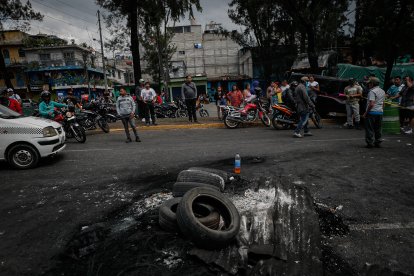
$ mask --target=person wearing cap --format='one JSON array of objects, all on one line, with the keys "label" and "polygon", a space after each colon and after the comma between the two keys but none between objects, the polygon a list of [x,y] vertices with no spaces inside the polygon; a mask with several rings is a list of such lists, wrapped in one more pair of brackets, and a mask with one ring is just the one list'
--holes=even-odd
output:
[{"label": "person wearing cap", "polygon": [[382,132],[381,134],[382,129],[381,129],[383,114],[383,105],[385,97],[385,91],[380,88],[379,85],[380,82],[378,78],[372,77],[368,80],[369,94],[368,92],[367,102],[368,100],[366,111],[362,117],[366,118],[365,125],[365,139],[367,144],[367,148],[373,148],[374,146],[379,148],[382,141],[381,138]]},{"label": "person wearing cap", "polygon": [[362,87],[359,86],[356,80],[357,79],[352,78],[350,79],[349,80],[349,85],[344,89],[344,93],[346,97],[346,105],[347,117],[347,121],[345,125],[346,126],[350,129],[354,128],[353,118],[354,116],[355,122],[355,129],[361,130],[360,126],[359,101],[362,96]]},{"label": "person wearing cap", "polygon": [[19,102],[16,100],[8,96],[8,92],[6,89],[0,92],[0,104],[7,107],[12,110],[21,114],[23,114],[22,112],[22,108]]},{"label": "person wearing cap", "polygon": [[301,138],[303,137],[301,133],[302,129],[304,130],[304,136],[313,136],[308,129],[308,121],[311,110],[316,109],[314,104],[309,97],[307,91],[305,84],[309,81],[309,77],[302,77],[300,82],[295,89],[294,94],[297,111],[299,118],[299,122],[294,132],[293,137],[297,138]]},{"label": "person wearing cap", "polygon": [[21,106],[22,102],[21,98],[17,93],[16,94],[12,88],[8,88],[7,90],[9,97],[10,98],[16,100]]}]

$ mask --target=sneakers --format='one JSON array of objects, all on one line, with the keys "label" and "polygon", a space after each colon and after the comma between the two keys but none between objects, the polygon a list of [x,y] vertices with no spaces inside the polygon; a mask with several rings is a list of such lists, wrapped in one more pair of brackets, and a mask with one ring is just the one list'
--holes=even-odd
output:
[{"label": "sneakers", "polygon": [[124,142],[128,143],[132,142],[131,138],[126,138],[128,139]]},{"label": "sneakers", "polygon": [[141,142],[140,138],[138,137],[140,136],[136,136],[135,141],[137,142]]},{"label": "sneakers", "polygon": [[293,137],[296,138],[302,138],[302,135],[299,133],[294,132]]},{"label": "sneakers", "polygon": [[312,136],[314,135],[310,132],[306,132],[305,131],[304,136]]},{"label": "sneakers", "polygon": [[413,130],[411,129],[407,129],[409,130],[404,131],[404,134],[412,134],[413,132]]}]

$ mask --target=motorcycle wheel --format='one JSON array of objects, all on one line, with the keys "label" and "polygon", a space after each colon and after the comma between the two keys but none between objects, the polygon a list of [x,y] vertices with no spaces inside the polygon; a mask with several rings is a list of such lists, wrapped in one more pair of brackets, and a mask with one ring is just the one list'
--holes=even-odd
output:
[{"label": "motorcycle wheel", "polygon": [[283,115],[278,113],[275,113],[272,119],[272,123],[273,127],[277,130],[285,130],[290,128],[290,125],[286,123],[282,123],[277,119],[282,119],[283,117]]},{"label": "motorcycle wheel", "polygon": [[270,127],[271,125],[271,121],[269,117],[265,112],[261,118],[260,118],[262,122],[266,127]]},{"label": "motorcycle wheel", "polygon": [[188,115],[186,110],[177,110],[176,114],[177,113],[176,117],[177,115],[177,118],[185,117],[189,116]]},{"label": "motorcycle wheel", "polygon": [[228,116],[225,116],[224,121],[225,126],[230,129],[234,129],[238,127],[240,123],[238,122],[233,121],[228,119]]},{"label": "motorcycle wheel", "polygon": [[83,127],[79,126],[73,126],[73,125],[70,127],[74,138],[75,138],[77,142],[81,143],[85,143],[86,139],[86,135],[84,130]]},{"label": "motorcycle wheel", "polygon": [[99,126],[105,133],[109,133],[110,129],[108,122],[103,118],[104,117],[100,118],[97,122]]},{"label": "motorcycle wheel", "polygon": [[311,117],[312,121],[314,124],[316,128],[321,129],[322,127],[322,122],[321,117],[317,112],[313,112]]},{"label": "motorcycle wheel", "polygon": [[202,109],[199,111],[200,117],[209,117],[209,114],[207,110],[203,109]]}]

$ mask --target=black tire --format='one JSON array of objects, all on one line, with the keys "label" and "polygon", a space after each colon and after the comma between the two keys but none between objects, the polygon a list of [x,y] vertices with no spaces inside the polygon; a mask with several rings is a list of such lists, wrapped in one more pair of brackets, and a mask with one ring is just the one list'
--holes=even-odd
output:
[{"label": "black tire", "polygon": [[230,129],[233,129],[237,128],[240,124],[240,122],[236,122],[231,120],[228,120],[228,115],[226,115],[223,120],[226,127]]},{"label": "black tire", "polygon": [[316,112],[313,112],[311,116],[312,121],[314,124],[316,128],[321,129],[323,125],[322,124],[321,116]]},{"label": "black tire", "polygon": [[[185,194],[178,206],[176,216],[177,214],[177,222],[180,229],[184,236],[187,237],[199,247],[209,249],[216,249],[225,247],[232,241],[238,233],[240,228],[240,217],[236,208],[230,200],[220,193],[211,189],[199,188],[194,188]],[[196,217],[194,213],[193,208],[195,202],[207,204],[215,208],[223,220],[224,224],[222,229],[211,229],[202,224]]]},{"label": "black tire", "polygon": [[283,115],[279,113],[275,113],[272,118],[272,123],[273,127],[277,130],[286,130],[290,128],[290,124],[282,123],[279,120],[278,122],[278,118],[283,118]]},{"label": "black tire", "polygon": [[223,178],[220,176],[216,174],[204,171],[189,170],[185,170],[180,172],[177,178],[177,182],[193,182],[209,184],[217,187],[222,191],[223,191],[225,187],[225,183]]},{"label": "black tire", "polygon": [[269,117],[265,112],[262,117],[263,118],[260,118],[262,123],[267,127],[270,127],[271,125],[271,121]]},{"label": "black tire", "polygon": [[72,137],[74,137],[77,142],[81,143],[85,143],[86,139],[86,135],[83,127],[82,126],[78,126],[72,125],[71,124],[70,129],[72,132]]},{"label": "black tire", "polygon": [[181,197],[188,191],[194,188],[199,187],[203,187],[213,189],[219,191],[220,191],[220,188],[216,186],[214,186],[210,184],[195,182],[177,182],[173,185],[173,189],[172,191],[173,197]]},{"label": "black tire", "polygon": [[160,227],[166,231],[171,232],[177,232],[180,230],[179,229],[176,218],[176,212],[179,202],[181,201],[181,197],[177,197],[166,201],[160,206],[159,211],[159,223]]},{"label": "black tire", "polygon": [[38,164],[40,157],[37,151],[33,146],[25,144],[17,144],[19,145],[15,145],[9,150],[8,151],[7,156],[7,160],[11,166],[12,166],[17,169],[29,169],[34,167]]},{"label": "black tire", "polygon": [[200,117],[209,117],[209,114],[207,110],[203,109],[202,108],[199,112]]},{"label": "black tire", "polygon": [[[160,206],[159,211],[159,223],[160,227],[166,231],[171,232],[178,232],[180,231],[179,227],[177,223],[176,212],[178,205],[182,198],[180,197],[176,197],[165,202]],[[214,229],[218,229],[220,222],[220,215],[212,206],[205,204],[199,203],[194,204],[194,211],[195,215],[200,222],[207,227]]]},{"label": "black tire", "polygon": [[222,170],[210,168],[198,167],[192,167],[187,170],[199,171],[203,171],[208,172],[219,175],[220,176],[224,179],[225,183],[229,183],[231,181],[230,178],[231,176],[232,178],[232,174]]},{"label": "black tire", "polygon": [[109,125],[105,118],[101,117],[97,122],[99,127],[106,133],[109,133],[110,129]]}]

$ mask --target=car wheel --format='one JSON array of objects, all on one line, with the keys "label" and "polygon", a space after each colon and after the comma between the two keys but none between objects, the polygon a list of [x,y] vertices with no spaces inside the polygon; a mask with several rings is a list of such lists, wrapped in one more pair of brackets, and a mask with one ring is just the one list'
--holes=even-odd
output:
[{"label": "car wheel", "polygon": [[[238,233],[240,228],[240,217],[236,208],[231,201],[218,191],[199,187],[188,191],[183,197],[178,205],[177,212],[177,222],[181,232],[199,247],[209,249],[216,249],[225,247],[232,241]],[[223,221],[223,226],[218,229],[211,229],[202,224],[197,218],[194,212],[193,207],[195,203],[200,203],[207,204],[216,209]]]},{"label": "car wheel", "polygon": [[220,191],[220,188],[216,186],[209,184],[194,182],[176,182],[173,186],[173,188],[172,192],[174,197],[181,197],[187,192],[192,189],[197,187],[201,187],[213,189],[219,191]]},{"label": "car wheel", "polygon": [[180,172],[177,178],[177,182],[193,182],[209,184],[217,187],[222,191],[223,191],[225,187],[225,183],[223,178],[220,176],[216,174],[204,171],[190,170],[185,170]]},{"label": "car wheel", "polygon": [[8,151],[7,158],[9,164],[18,169],[27,169],[35,167],[38,163],[40,158],[38,153],[37,151],[33,146],[25,144],[19,144],[14,146]]}]

